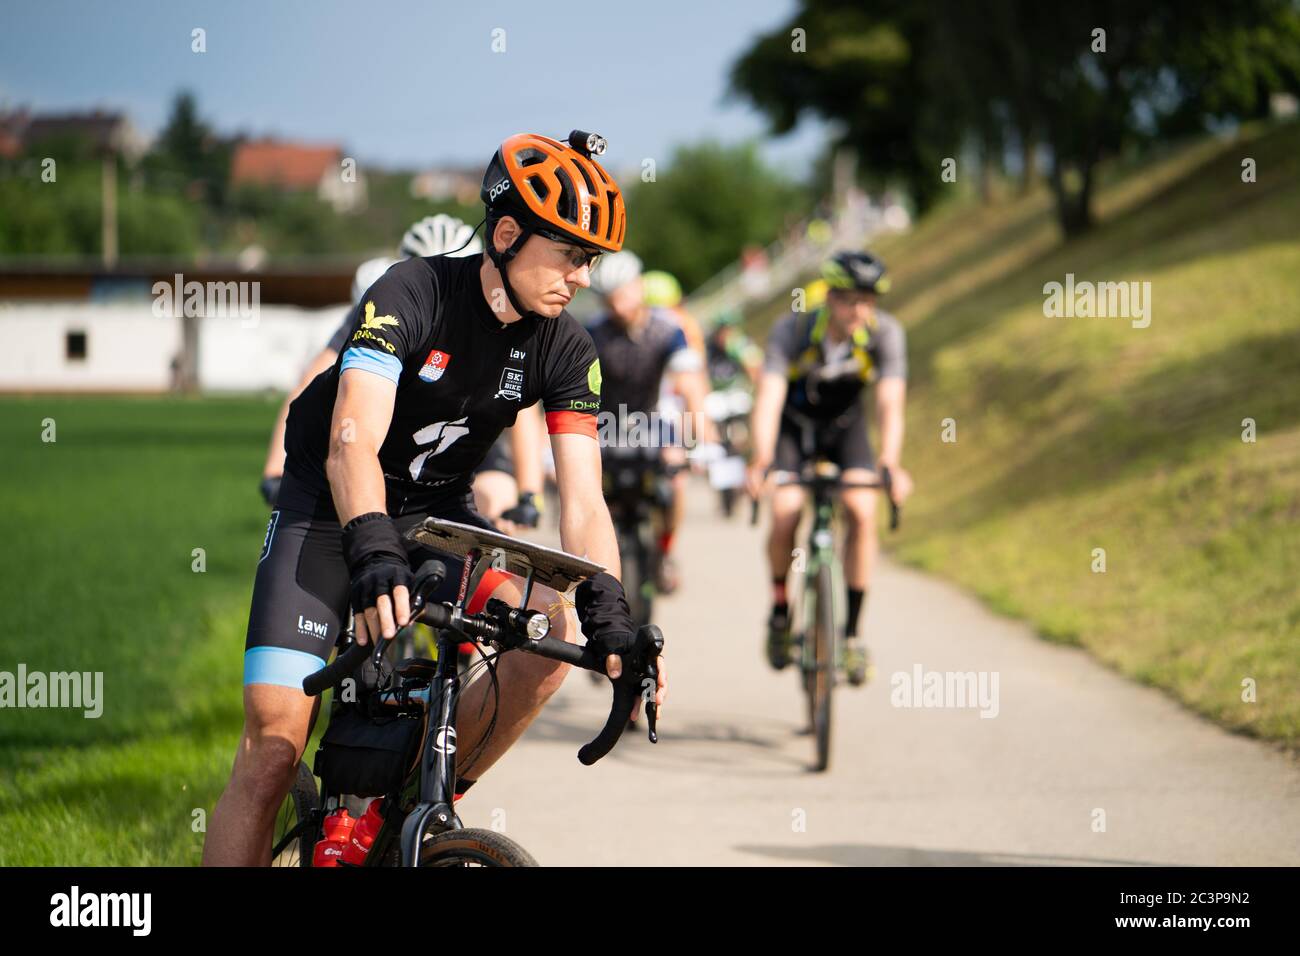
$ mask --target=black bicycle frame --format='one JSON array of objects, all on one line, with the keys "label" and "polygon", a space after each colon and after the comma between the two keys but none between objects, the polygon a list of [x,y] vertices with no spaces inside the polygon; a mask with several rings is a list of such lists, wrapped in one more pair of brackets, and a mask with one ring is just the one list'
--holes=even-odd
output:
[{"label": "black bicycle frame", "polygon": [[[463,827],[454,809],[454,790],[456,778],[456,713],[460,690],[458,647],[465,636],[455,626],[469,597],[467,582],[481,555],[480,549],[472,549],[464,559],[461,587],[450,627],[437,629],[438,658],[435,672],[430,682],[430,695],[426,710],[426,732],[423,740],[419,774],[410,775],[403,785],[396,806],[385,805],[383,823],[366,858],[366,866],[381,866],[396,839],[400,841],[400,866],[419,866],[418,854],[426,832],[437,833]],[[527,607],[533,585],[533,575],[531,571],[525,578],[521,607]],[[394,821],[400,818],[402,822],[399,835]],[[414,808],[405,812],[401,809],[412,804]]]}]

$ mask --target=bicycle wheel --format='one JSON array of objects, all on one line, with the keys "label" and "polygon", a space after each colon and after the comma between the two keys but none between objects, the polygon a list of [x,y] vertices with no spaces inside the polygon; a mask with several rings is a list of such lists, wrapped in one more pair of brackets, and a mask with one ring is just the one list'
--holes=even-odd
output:
[{"label": "bicycle wheel", "polygon": [[812,693],[810,697],[812,724],[816,741],[816,769],[821,772],[829,766],[831,731],[831,701],[834,682],[835,622],[833,598],[833,573],[830,564],[823,564],[817,572],[814,650],[814,668],[811,678]]},{"label": "bicycle wheel", "polygon": [[720,490],[721,507],[722,513],[725,518],[731,518],[735,512],[736,497],[737,493],[734,488],[726,488]]},{"label": "bicycle wheel", "polygon": [[538,863],[524,848],[498,832],[488,829],[469,828],[447,831],[425,840],[420,850],[420,866],[470,866],[537,867]]},{"label": "bicycle wheel", "polygon": [[298,763],[296,779],[277,816],[272,842],[272,850],[279,846],[293,828],[302,824],[302,828],[297,837],[282,848],[273,858],[270,865],[278,867],[291,866],[311,867],[315,844],[317,839],[319,799],[315,778],[304,762]]}]

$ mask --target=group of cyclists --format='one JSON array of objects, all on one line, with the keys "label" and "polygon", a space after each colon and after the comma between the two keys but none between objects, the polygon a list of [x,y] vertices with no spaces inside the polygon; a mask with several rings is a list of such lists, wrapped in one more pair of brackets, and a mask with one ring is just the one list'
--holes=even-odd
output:
[{"label": "group of cyclists", "polygon": [[[275,812],[291,787],[320,704],[302,692],[302,679],[324,666],[351,620],[354,641],[390,638],[411,619],[412,571],[426,556],[403,535],[428,515],[518,535],[538,525],[548,485],[554,490],[561,547],[607,568],[576,587],[572,601],[541,585],[530,588],[528,606],[552,617],[551,635],[576,642],[579,630],[617,678],[637,627],[622,581],[622,561],[601,475],[622,459],[639,458],[659,470],[668,493],[657,503],[651,580],[636,584],[670,594],[682,585],[672,546],[684,517],[689,474],[740,451],[749,457],[739,482],[754,499],[771,498],[772,521],[767,543],[772,599],[766,638],[767,660],[778,669],[789,663],[792,622],[787,584],[804,489],[775,482],[815,458],[837,464],[848,484],[889,467],[894,501],[906,499],[912,484],[901,464],[906,363],[903,327],[875,304],[889,282],[883,262],[865,251],[843,251],[826,261],[812,309],[777,321],[763,350],[745,335],[738,311],[721,315],[707,336],[681,304],[682,288],[669,273],[650,271],[623,245],[628,223],[620,187],[598,161],[601,138],[575,130],[566,140],[520,133],[499,144],[482,180],[486,232],[447,216],[423,218],[404,235],[397,259],[371,259],[357,270],[351,309],[284,403],[271,438],[260,488],[272,510],[254,583],[244,655],[244,722],[229,782],[214,811],[204,850],[205,865],[267,865]],[[456,768],[459,797],[514,744],[563,681],[568,665],[530,655],[502,655],[496,669],[494,718],[483,719],[487,680],[469,683],[460,706],[459,749],[475,758]],[[844,668],[853,684],[867,679],[871,663],[857,631],[876,552],[875,494],[859,486],[841,493],[846,525]],[[525,591],[519,578],[482,563],[469,580],[467,607],[482,607],[492,597],[518,605]],[[721,391],[752,392],[743,449],[709,412],[710,397]],[[566,310],[579,289],[601,297],[600,313],[584,327]],[[872,454],[864,397],[873,393],[880,453]],[[661,711],[668,681],[661,662],[653,700]],[[449,574],[438,600],[455,600],[457,581]],[[656,424],[640,431],[623,427],[634,416]]]}]

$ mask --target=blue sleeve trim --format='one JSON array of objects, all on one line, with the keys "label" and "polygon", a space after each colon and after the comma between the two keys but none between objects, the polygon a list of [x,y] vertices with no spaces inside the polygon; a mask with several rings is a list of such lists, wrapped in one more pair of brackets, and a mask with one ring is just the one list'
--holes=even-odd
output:
[{"label": "blue sleeve trim", "polygon": [[268,684],[291,687],[301,690],[303,678],[326,666],[326,660],[316,655],[287,648],[260,646],[246,650],[244,660],[244,685],[255,684]]},{"label": "blue sleeve trim", "polygon": [[358,368],[381,376],[397,384],[403,367],[401,361],[395,356],[374,349],[350,347],[344,353],[340,372],[353,368]]}]

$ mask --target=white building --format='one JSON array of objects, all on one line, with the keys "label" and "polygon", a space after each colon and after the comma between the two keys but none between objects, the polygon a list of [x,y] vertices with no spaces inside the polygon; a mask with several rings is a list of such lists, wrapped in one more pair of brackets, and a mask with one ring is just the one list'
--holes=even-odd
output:
[{"label": "white building", "polygon": [[[0,302],[0,334],[8,346],[0,352],[0,392],[162,392],[172,388],[182,344],[183,320],[174,316],[156,317],[150,300],[127,302]],[[262,305],[252,318],[197,317],[198,384],[202,391],[289,390],[344,317],[347,306],[309,310],[291,306]]]}]

